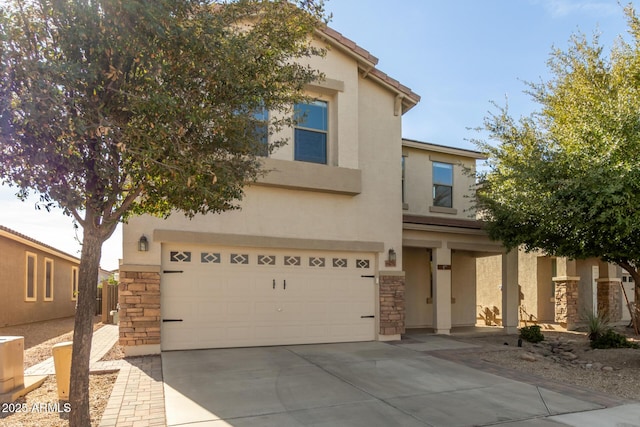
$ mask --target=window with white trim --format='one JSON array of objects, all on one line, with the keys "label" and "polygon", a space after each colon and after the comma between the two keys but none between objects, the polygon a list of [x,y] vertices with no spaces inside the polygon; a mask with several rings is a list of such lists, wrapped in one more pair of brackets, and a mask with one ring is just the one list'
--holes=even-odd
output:
[{"label": "window with white trim", "polygon": [[294,116],[297,123],[294,130],[294,159],[298,161],[302,161],[323,164],[327,164],[328,138],[328,102],[317,100],[310,103],[299,103],[295,105],[294,112]]},{"label": "window with white trim", "polygon": [[75,301],[77,300],[78,288],[78,268],[74,266],[72,267],[71,268],[71,300]]},{"label": "window with white trim", "polygon": [[452,208],[453,192],[453,166],[452,164],[437,162],[433,162],[433,206],[436,207]]},{"label": "window with white trim", "polygon": [[25,273],[25,301],[37,301],[37,255],[33,253],[27,252],[26,251]]},{"label": "window with white trim", "polygon": [[43,279],[44,283],[43,296],[44,301],[53,301],[54,271],[54,264],[53,260],[49,258],[44,258],[44,270]]}]

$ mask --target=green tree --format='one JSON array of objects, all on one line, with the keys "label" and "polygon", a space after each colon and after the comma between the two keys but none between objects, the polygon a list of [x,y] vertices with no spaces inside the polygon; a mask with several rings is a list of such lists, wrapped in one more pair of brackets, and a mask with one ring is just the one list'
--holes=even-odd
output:
[{"label": "green tree", "polygon": [[[34,191],[75,219],[84,229],[79,277],[79,301],[75,320],[70,401],[72,408],[71,426],[89,426],[88,379],[93,310],[102,244],[112,234],[117,224],[135,214],[148,213],[165,216],[175,209],[190,215],[234,209],[243,195],[243,185],[261,175],[259,156],[266,151],[261,133],[291,125],[291,105],[304,99],[303,86],[323,76],[308,66],[300,65],[300,59],[325,53],[310,43],[315,30],[325,22],[322,0],[248,0],[226,1],[171,0],[11,0],[0,5],[0,181],[17,186],[19,198]],[[263,109],[276,112],[267,123],[257,119],[256,111]],[[267,150],[285,142],[276,140]]]},{"label": "green tree", "polygon": [[[506,106],[485,119],[485,128],[492,142],[478,141],[488,157],[488,168],[478,175],[477,209],[485,221],[490,238],[503,241],[508,249],[522,246],[527,251],[540,250],[550,255],[581,259],[596,257],[622,266],[640,285],[640,23],[632,6],[626,6],[625,11],[628,21],[630,42],[620,37],[607,56],[596,35],[590,42],[584,35],[574,35],[567,51],[553,49],[548,65],[552,76],[547,82],[529,83],[529,93],[541,108],[533,114],[516,120],[510,116]],[[640,302],[640,286],[636,286],[635,300]]]}]

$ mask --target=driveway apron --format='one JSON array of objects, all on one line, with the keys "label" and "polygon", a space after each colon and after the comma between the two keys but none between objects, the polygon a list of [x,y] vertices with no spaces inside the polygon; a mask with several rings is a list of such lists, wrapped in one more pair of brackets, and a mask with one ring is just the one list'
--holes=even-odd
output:
[{"label": "driveway apron", "polygon": [[[496,424],[534,426],[571,425],[587,425],[582,418],[573,418],[583,424],[572,424],[572,415],[605,408],[598,404],[574,398],[540,387],[488,373],[446,360],[428,355],[429,346],[435,349],[451,348],[455,349],[469,345],[447,338],[426,338],[415,348],[376,342],[164,352],[162,356],[166,406],[167,425],[232,426],[464,426]],[[556,420],[552,415],[575,414]]]}]

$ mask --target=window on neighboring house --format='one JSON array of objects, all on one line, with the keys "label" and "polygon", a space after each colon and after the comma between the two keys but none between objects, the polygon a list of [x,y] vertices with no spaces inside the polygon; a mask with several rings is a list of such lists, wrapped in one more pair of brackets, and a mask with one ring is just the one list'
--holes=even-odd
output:
[{"label": "window on neighboring house", "polygon": [[453,165],[447,163],[433,162],[433,206],[449,208],[452,208],[453,172]]},{"label": "window on neighboring house", "polygon": [[75,301],[76,299],[77,301],[78,287],[78,268],[76,267],[71,267],[71,299]]},{"label": "window on neighboring house", "polygon": [[298,161],[327,164],[328,109],[328,103],[324,101],[315,101],[310,103],[300,103],[295,105],[294,113],[295,120],[298,122],[294,130],[294,159]]},{"label": "window on neighboring house", "polygon": [[25,286],[25,301],[36,301],[37,297],[37,290],[36,286],[37,274],[37,258],[36,254],[31,253],[27,251],[26,256]]},{"label": "window on neighboring house", "polygon": [[44,260],[44,295],[43,299],[46,301],[53,301],[53,292],[54,264],[52,259],[46,258]]}]

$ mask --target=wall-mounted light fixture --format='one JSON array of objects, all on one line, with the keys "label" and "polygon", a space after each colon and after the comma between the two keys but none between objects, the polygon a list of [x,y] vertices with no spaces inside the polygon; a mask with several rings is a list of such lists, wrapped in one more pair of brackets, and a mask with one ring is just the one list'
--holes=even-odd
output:
[{"label": "wall-mounted light fixture", "polygon": [[138,251],[140,251],[145,252],[149,250],[149,243],[147,238],[145,237],[147,236],[142,235],[139,240],[138,243]]},{"label": "wall-mounted light fixture", "polygon": [[394,249],[392,248],[391,247],[388,251],[388,257],[386,263],[385,261],[385,265],[388,267],[391,267],[396,266],[396,253]]}]

